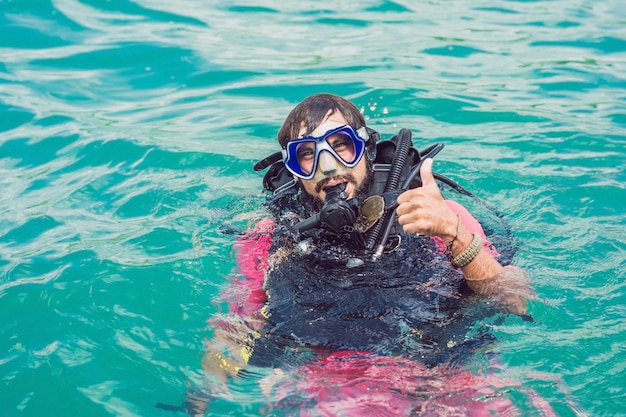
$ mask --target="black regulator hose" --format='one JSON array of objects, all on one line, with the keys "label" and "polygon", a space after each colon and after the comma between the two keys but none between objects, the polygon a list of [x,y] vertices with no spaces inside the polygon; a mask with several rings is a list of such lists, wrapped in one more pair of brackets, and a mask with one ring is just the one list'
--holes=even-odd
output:
[{"label": "black regulator hose", "polygon": [[[411,146],[412,132],[408,129],[404,128],[399,131],[396,145],[396,149],[393,158],[392,163],[385,187],[384,192],[389,192],[397,189],[401,178],[402,173],[406,164]],[[373,249],[379,239],[380,233],[387,223],[391,223],[394,219],[395,210],[388,210],[373,226],[366,242],[366,248]],[[382,245],[386,244],[386,238]]]},{"label": "black regulator hose", "polygon": [[[412,170],[410,174],[403,184],[402,190],[408,190],[415,176],[418,176],[423,162],[426,158],[432,158],[443,149],[444,145],[442,144],[438,144],[429,148],[425,154],[421,156],[420,160]],[[385,226],[384,232],[373,258],[376,259],[381,256],[394,224],[396,220],[396,214],[395,209],[388,211],[389,219]],[[421,178],[419,184],[420,187],[422,185]]]},{"label": "black regulator hose", "polygon": [[[422,153],[419,161],[412,170],[402,186],[402,190],[408,190],[415,177],[419,175],[423,161],[429,158],[433,158],[444,148],[444,144],[439,143],[428,148]],[[433,176],[438,179],[441,177],[446,179],[446,180],[451,182],[453,181],[437,174],[433,173]],[[456,184],[455,190],[462,193],[458,188],[462,189],[460,185]],[[422,182],[420,177],[418,187],[422,187]],[[472,194],[468,191],[463,189],[467,195]]]}]

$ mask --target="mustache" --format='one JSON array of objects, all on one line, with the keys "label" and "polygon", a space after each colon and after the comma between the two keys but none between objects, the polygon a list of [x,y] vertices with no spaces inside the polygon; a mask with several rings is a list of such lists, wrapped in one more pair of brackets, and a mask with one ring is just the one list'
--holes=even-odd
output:
[{"label": "mustache", "polygon": [[316,184],[315,189],[315,190],[318,194],[329,182],[334,181],[342,181],[351,183],[356,186],[357,182],[355,177],[351,174],[348,173],[330,178],[326,178]]}]

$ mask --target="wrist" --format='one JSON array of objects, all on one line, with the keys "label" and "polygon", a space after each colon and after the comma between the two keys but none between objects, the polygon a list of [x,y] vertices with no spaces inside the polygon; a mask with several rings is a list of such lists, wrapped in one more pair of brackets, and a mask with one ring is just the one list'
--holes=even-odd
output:
[{"label": "wrist", "polygon": [[472,262],[480,252],[482,248],[482,239],[480,235],[476,233],[472,233],[472,240],[468,246],[461,252],[455,256],[451,258],[451,263],[454,268],[462,268],[466,266]]},{"label": "wrist", "polygon": [[446,251],[451,258],[457,256],[463,252],[471,243],[473,239],[473,233],[467,229],[459,218],[460,223],[458,227],[458,233],[450,239],[446,245]]},{"label": "wrist", "polygon": [[442,240],[446,246],[446,252],[450,254],[461,232],[462,224],[461,215],[454,215],[451,220],[446,222],[445,231],[441,234],[439,236]]}]

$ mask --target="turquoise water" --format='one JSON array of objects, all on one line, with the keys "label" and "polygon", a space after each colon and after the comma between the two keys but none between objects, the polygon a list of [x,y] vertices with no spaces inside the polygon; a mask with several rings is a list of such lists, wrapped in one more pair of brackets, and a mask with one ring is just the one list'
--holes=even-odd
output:
[{"label": "turquoise water", "polygon": [[[498,349],[509,374],[540,393],[561,416],[626,416],[626,244],[625,175],[626,115],[626,10],[620,1],[358,1],[325,2],[158,0],[0,0],[0,415],[5,416],[168,416],[177,414],[153,408],[156,402],[179,404],[188,382],[202,379],[200,361],[204,339],[211,336],[205,320],[223,308],[217,297],[234,272],[233,236],[220,230],[247,225],[261,214],[261,175],[251,170],[252,163],[277,149],[274,137],[288,111],[307,94],[329,91],[349,98],[362,109],[372,126],[388,137],[402,127],[412,128],[418,147],[444,141],[446,148],[436,159],[435,170],[453,178],[499,208],[511,222],[521,245],[515,263],[527,269],[540,297],[530,307],[535,324],[512,319],[497,327]],[[258,388],[241,386],[237,398],[217,404],[210,415],[257,416],[264,411]]]}]

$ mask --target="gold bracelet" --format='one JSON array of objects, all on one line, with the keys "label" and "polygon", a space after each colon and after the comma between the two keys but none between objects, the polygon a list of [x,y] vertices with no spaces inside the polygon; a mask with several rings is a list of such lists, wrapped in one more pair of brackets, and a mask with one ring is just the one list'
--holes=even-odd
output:
[{"label": "gold bracelet", "polygon": [[464,267],[470,263],[479,253],[482,246],[482,240],[479,234],[473,232],[473,239],[470,245],[460,254],[452,259],[451,263],[454,268],[460,268]]}]

